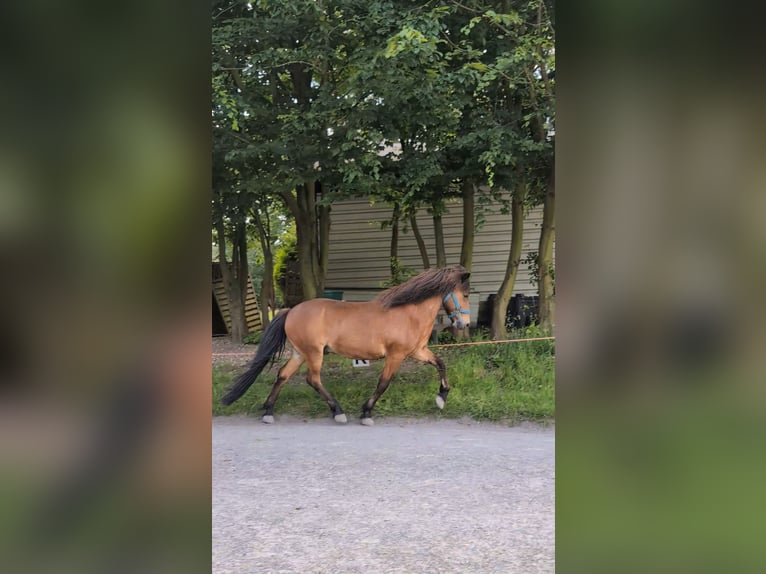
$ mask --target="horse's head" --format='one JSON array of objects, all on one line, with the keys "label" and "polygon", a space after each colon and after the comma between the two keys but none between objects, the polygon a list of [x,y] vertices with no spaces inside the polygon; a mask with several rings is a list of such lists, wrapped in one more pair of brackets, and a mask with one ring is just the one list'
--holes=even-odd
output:
[{"label": "horse's head", "polygon": [[470,293],[469,281],[470,273],[464,271],[460,278],[460,284],[443,298],[443,307],[451,321],[452,325],[457,329],[463,329],[470,324],[469,291]]}]

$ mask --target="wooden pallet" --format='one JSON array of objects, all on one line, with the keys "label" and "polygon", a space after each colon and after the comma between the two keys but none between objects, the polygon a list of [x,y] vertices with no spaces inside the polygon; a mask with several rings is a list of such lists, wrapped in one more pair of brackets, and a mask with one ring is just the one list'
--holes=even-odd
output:
[{"label": "wooden pallet", "polygon": [[[228,331],[231,332],[231,316],[228,297],[218,263],[213,263],[213,291],[220,311],[226,325]],[[248,277],[245,313],[248,329],[250,332],[261,331],[263,328],[260,313],[255,294],[250,277]]]}]

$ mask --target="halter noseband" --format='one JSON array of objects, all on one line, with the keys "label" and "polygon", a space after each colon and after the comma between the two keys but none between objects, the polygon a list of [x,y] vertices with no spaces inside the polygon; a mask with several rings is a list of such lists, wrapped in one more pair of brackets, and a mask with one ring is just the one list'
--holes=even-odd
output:
[{"label": "halter noseband", "polygon": [[458,316],[459,314],[463,314],[470,315],[470,310],[462,309],[453,291],[443,297],[443,306],[447,312],[446,305],[447,302],[451,297],[455,307],[455,310],[449,313],[448,316],[451,319]]}]

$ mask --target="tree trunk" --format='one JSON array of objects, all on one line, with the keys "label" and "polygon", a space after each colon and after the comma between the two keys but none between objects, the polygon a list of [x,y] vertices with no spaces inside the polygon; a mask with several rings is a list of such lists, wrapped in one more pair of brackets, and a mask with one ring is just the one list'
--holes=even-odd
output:
[{"label": "tree trunk", "polygon": [[319,261],[317,279],[317,285],[318,293],[323,294],[329,256],[329,241],[331,218],[331,209],[330,205],[320,205],[318,209],[319,225]]},{"label": "tree trunk", "polygon": [[232,341],[238,343],[249,333],[246,316],[246,302],[248,290],[249,274],[247,262],[247,243],[245,223],[241,221],[235,227],[235,236],[233,242],[234,248],[232,254],[232,268],[236,273],[234,280],[235,287],[230,293],[232,329]]},{"label": "tree trunk", "polygon": [[315,255],[314,249],[316,242],[314,231],[313,218],[302,213],[300,217],[296,217],[296,246],[301,279],[303,298],[305,300],[316,298],[318,293],[318,286],[314,274],[314,270],[313,259]]},{"label": "tree trunk", "polygon": [[320,259],[320,248],[323,241],[326,248],[329,244],[329,207],[325,207],[326,211],[320,230],[322,237],[318,237],[317,216],[315,197],[315,182],[307,182],[295,188],[296,194],[285,192],[281,194],[296,222],[296,245],[302,290],[304,300],[316,298],[321,292],[324,276],[322,261],[326,266],[326,260],[328,249],[324,248],[324,257]]},{"label": "tree trunk", "polygon": [[[300,277],[304,300],[317,298],[322,292],[324,273],[322,266],[322,242],[326,240],[319,234],[326,229],[320,229],[321,213],[317,213],[316,204],[316,181],[311,179],[297,186],[294,195],[290,192],[283,192],[282,196],[296,221],[296,245],[299,261]],[[305,112],[311,108],[311,86],[312,76],[304,62],[293,62],[288,67],[293,86],[292,92],[299,109]],[[328,212],[326,232],[329,231],[329,210]],[[313,161],[307,165],[309,170],[313,170]]]},{"label": "tree trunk", "polygon": [[421,234],[417,223],[416,214],[411,214],[409,217],[410,225],[417,243],[424,269],[430,269],[430,262],[428,252],[425,243]]},{"label": "tree trunk", "polygon": [[401,208],[397,202],[394,207],[392,215],[391,224],[390,258],[390,274],[392,282],[397,281],[399,277],[398,245],[399,239],[399,223]]},{"label": "tree trunk", "polygon": [[[219,261],[223,280],[229,302],[230,318],[230,339],[236,343],[241,343],[247,332],[244,299],[242,290],[241,263],[243,256],[245,263],[245,274],[247,269],[246,260],[246,249],[244,255],[240,255],[241,245],[239,238],[239,226],[237,226],[233,243],[232,258],[231,265],[226,258],[226,239],[223,220],[216,222],[219,247]],[[244,232],[244,224],[241,228]]]},{"label": "tree trunk", "polygon": [[507,337],[506,320],[507,309],[513,290],[518,269],[520,264],[523,238],[523,228],[524,216],[523,203],[526,192],[526,181],[522,179],[517,184],[512,199],[512,222],[511,245],[504,279],[496,295],[493,306],[490,334],[492,339],[502,339]]},{"label": "tree trunk", "polygon": [[266,227],[261,219],[264,215],[268,224],[268,210],[261,211],[256,208],[254,216],[260,244],[264,255],[264,269],[260,291],[260,310],[262,325],[264,330],[268,327],[270,320],[269,311],[274,308],[275,303],[274,284],[274,267],[273,254],[271,248],[271,239]]},{"label": "tree trunk", "polygon": [[313,282],[314,295],[310,297],[304,292],[307,298],[313,298],[321,296],[319,276],[319,248],[318,225],[318,216],[316,206],[316,194],[315,196],[316,184],[314,181],[309,181],[304,184],[302,198],[303,199],[306,213],[304,220],[304,225],[307,232],[305,237],[308,248],[308,260],[311,274],[310,281]]},{"label": "tree trunk", "polygon": [[463,182],[462,192],[463,210],[463,230],[460,261],[460,264],[470,272],[472,266],[475,231],[474,201],[475,189],[473,182],[466,178]]},{"label": "tree trunk", "polygon": [[263,328],[264,330],[270,325],[270,311],[273,311],[275,304],[274,273],[274,265],[273,256],[270,250],[264,253],[264,270],[262,280],[260,293],[261,301],[260,307]]},{"label": "tree trunk", "polygon": [[435,238],[436,256],[437,259],[436,264],[438,268],[445,267],[447,265],[443,231],[442,219],[441,215],[435,215],[433,217]]},{"label": "tree trunk", "polygon": [[554,292],[553,261],[553,246],[555,238],[555,184],[552,176],[544,197],[543,219],[538,252],[538,284],[539,306],[539,323],[542,330],[547,333],[551,332],[555,323],[554,318],[555,305]]},{"label": "tree trunk", "polygon": [[446,267],[447,264],[442,220],[442,216],[443,204],[441,192],[437,192],[434,198],[432,206],[433,210],[434,235],[435,239],[436,257],[436,264],[438,268]]},{"label": "tree trunk", "polygon": [[[236,266],[237,274],[238,289],[241,299],[241,304],[243,311],[243,319],[246,314],[246,302],[249,289],[249,268],[247,258],[247,232],[245,222],[242,221],[237,224],[236,229],[237,258],[231,262]],[[247,326],[245,332],[247,334]]]}]

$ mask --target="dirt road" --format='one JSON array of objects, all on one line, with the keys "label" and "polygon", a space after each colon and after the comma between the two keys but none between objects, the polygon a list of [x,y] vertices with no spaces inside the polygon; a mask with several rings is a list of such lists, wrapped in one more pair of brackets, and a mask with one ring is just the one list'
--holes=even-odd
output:
[{"label": "dirt road", "polygon": [[354,419],[344,426],[325,420],[278,419],[275,425],[264,425],[257,419],[242,417],[220,417],[213,420],[213,573],[218,574],[334,574],[541,573],[554,571],[554,429],[534,426],[510,427],[470,421],[424,421],[377,419],[375,427],[363,427]]}]

